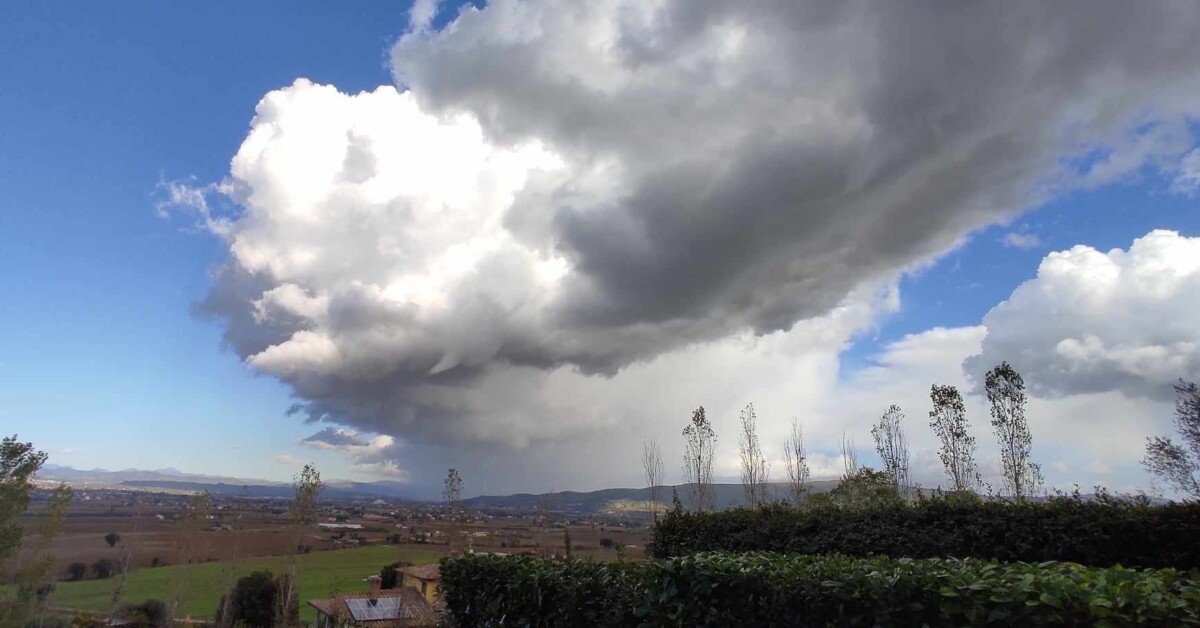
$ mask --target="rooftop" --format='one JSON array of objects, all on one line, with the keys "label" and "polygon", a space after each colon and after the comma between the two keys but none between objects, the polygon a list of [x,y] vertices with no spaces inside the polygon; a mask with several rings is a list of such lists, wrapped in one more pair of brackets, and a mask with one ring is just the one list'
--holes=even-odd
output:
[{"label": "rooftop", "polygon": [[343,621],[351,620],[357,624],[369,626],[435,626],[438,620],[437,615],[419,592],[412,588],[405,587],[374,592],[341,594],[333,598],[309,600],[308,604],[321,614]]},{"label": "rooftop", "polygon": [[436,563],[430,564],[406,566],[402,569],[403,573],[410,575],[421,580],[432,581],[441,579],[440,572],[440,566]]}]

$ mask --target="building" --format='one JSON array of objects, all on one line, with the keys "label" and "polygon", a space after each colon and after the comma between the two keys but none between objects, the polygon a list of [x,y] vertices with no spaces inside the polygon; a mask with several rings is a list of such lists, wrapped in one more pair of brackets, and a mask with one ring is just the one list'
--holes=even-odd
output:
[{"label": "building", "polygon": [[422,592],[415,588],[402,586],[396,589],[380,590],[380,577],[374,575],[368,579],[371,583],[371,592],[342,594],[328,599],[309,600],[308,604],[318,613],[315,628],[331,628],[347,626],[357,626],[375,628],[410,627],[432,627],[438,625],[439,617]]},{"label": "building", "polygon": [[363,530],[364,526],[360,524],[340,523],[331,523],[324,522],[316,524],[318,527],[325,530]]},{"label": "building", "polygon": [[429,605],[436,606],[440,603],[440,586],[441,580],[439,564],[405,566],[401,570],[401,588],[411,588],[419,591]]}]

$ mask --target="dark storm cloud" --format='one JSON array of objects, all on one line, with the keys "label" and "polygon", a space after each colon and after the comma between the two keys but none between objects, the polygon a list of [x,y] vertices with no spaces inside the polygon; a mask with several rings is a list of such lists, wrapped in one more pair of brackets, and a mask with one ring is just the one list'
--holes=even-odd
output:
[{"label": "dark storm cloud", "polygon": [[[1145,166],[1170,168],[1192,144],[1189,121],[1200,107],[1200,5],[1192,2],[924,3],[856,2],[570,2],[497,0],[482,9],[467,8],[442,31],[405,34],[392,50],[393,71],[408,95],[385,88],[351,97],[304,81],[265,97],[230,174],[247,214],[227,227],[231,255],[203,309],[226,321],[226,341],[253,366],[289,384],[309,419],[339,422],[377,433],[521,445],[601,422],[604,417],[548,405],[537,390],[558,366],[607,375],[687,346],[747,332],[767,334],[827,313],[865,286],[880,285],[948,250],[976,229],[1005,220],[1061,191],[1118,179]],[[474,139],[474,121],[456,130],[430,130],[429,112],[445,121],[478,120],[483,138]],[[534,141],[560,164],[546,168],[521,153]]]},{"label": "dark storm cloud", "polygon": [[[615,367],[679,343],[720,336],[743,326],[768,333],[832,308],[856,285],[941,252],[969,231],[1004,219],[1040,199],[1042,180],[1069,187],[1072,173],[1055,172],[1059,158],[1092,143],[1102,144],[1144,116],[1195,112],[1198,8],[1185,2],[1134,6],[1127,3],[853,3],[813,6],[788,1],[732,3],[665,2],[655,11],[631,5],[496,2],[483,11],[466,10],[445,32],[405,36],[392,52],[397,78],[430,107],[473,112],[501,140],[539,138],[585,162],[617,162],[621,186],[615,193],[598,195],[547,194],[543,207],[514,207],[513,215],[552,214],[552,229],[539,235],[571,259],[580,275],[557,305],[561,327],[621,328],[676,322],[676,332],[607,356]],[[735,52],[719,53],[723,40],[739,38]],[[565,356],[566,361],[588,362],[588,356]]]}]

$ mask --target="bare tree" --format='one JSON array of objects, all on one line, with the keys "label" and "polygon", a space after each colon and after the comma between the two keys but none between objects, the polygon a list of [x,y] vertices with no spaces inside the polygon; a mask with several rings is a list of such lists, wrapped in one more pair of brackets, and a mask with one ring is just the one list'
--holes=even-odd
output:
[{"label": "bare tree", "polygon": [[704,408],[701,406],[693,412],[690,422],[682,432],[685,441],[684,464],[685,480],[689,485],[694,506],[699,511],[712,510],[715,506],[715,499],[712,481],[712,469],[716,438],[710,422],[706,417]]},{"label": "bare tree", "polygon": [[1025,387],[1021,376],[1008,362],[1003,362],[985,375],[985,390],[991,409],[991,422],[999,442],[1001,453],[1002,470],[1005,488],[1012,496],[1019,500],[1032,495],[1038,490],[1042,482],[1040,467],[1031,460],[1032,438],[1025,415]]},{"label": "bare tree", "polygon": [[856,448],[853,439],[848,437],[844,432],[841,443],[841,454],[844,467],[844,474],[843,479],[849,478],[854,476],[858,473],[859,467],[857,457]]},{"label": "bare tree", "polygon": [[642,460],[643,468],[648,490],[652,521],[657,521],[657,515],[660,509],[661,500],[659,499],[664,472],[661,451],[656,441],[652,439],[643,442]]},{"label": "bare tree", "polygon": [[453,511],[457,511],[460,506],[463,481],[458,471],[454,468],[450,468],[444,482],[443,497],[446,505]]},{"label": "bare tree", "polygon": [[968,433],[968,425],[965,415],[965,405],[961,395],[955,386],[934,384],[931,388],[930,396],[933,406],[929,414],[930,424],[942,443],[938,453],[947,475],[952,491],[972,491],[979,483],[979,476],[974,460],[974,455],[976,448],[975,438]]},{"label": "bare tree", "polygon": [[177,617],[180,605],[189,586],[193,560],[202,548],[202,532],[213,509],[211,494],[206,491],[193,496],[190,505],[178,521],[179,532],[176,546],[177,554],[176,558],[181,567],[174,571],[174,593],[167,607],[167,617],[172,621]]},{"label": "bare tree", "polygon": [[793,416],[789,438],[784,445],[784,459],[789,479],[789,489],[790,497],[794,505],[799,506],[804,500],[807,493],[810,474],[803,437],[802,427],[798,418]]},{"label": "bare tree", "polygon": [[1143,464],[1150,473],[1166,482],[1180,492],[1194,499],[1200,499],[1200,413],[1200,390],[1194,382],[1185,382],[1181,379],[1174,387],[1177,394],[1174,422],[1176,431],[1183,442],[1177,445],[1170,437],[1155,437],[1147,439],[1146,452]]},{"label": "bare tree", "polygon": [[740,415],[740,422],[741,428],[739,446],[742,480],[745,492],[747,504],[752,507],[758,506],[769,500],[766,492],[769,479],[769,464],[762,452],[757,432],[757,418],[753,404],[748,404],[742,411]]},{"label": "bare tree", "polygon": [[[294,528],[293,538],[295,549],[291,563],[290,574],[284,587],[284,597],[279,608],[286,610],[293,606],[296,594],[295,583],[304,530],[310,525],[316,522],[318,511],[318,498],[323,486],[319,471],[312,463],[305,464],[293,483],[295,494],[289,514]],[[275,620],[278,625],[285,625],[287,617],[277,616]]]},{"label": "bare tree", "polygon": [[901,423],[904,417],[900,407],[893,404],[885,412],[871,431],[879,455],[883,465],[883,470],[891,479],[896,488],[898,495],[907,496],[909,489],[909,454]]}]

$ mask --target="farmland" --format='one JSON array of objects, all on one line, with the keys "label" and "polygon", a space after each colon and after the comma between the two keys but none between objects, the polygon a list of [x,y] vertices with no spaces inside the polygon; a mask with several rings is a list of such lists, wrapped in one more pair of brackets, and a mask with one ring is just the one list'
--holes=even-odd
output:
[{"label": "farmland", "polygon": [[[365,578],[391,562],[430,563],[453,552],[476,551],[560,556],[566,553],[564,527],[569,527],[573,555],[604,561],[641,559],[648,531],[642,522],[631,524],[626,517],[603,519],[546,511],[468,511],[451,513],[436,504],[390,503],[374,500],[320,502],[317,524],[298,527],[292,524],[285,500],[213,497],[202,506],[195,495],[101,490],[80,489],[67,514],[62,531],[48,549],[55,559],[56,587],[46,602],[51,608],[107,613],[118,605],[156,599],[177,607],[177,617],[211,618],[222,594],[237,578],[264,568],[277,574],[290,572],[295,561],[302,619],[314,618],[306,600],[366,589]],[[115,566],[112,577],[102,577],[96,566],[105,561]],[[39,498],[27,516],[34,517],[44,503]],[[72,564],[84,566],[83,576],[72,574]]]},{"label": "farmland", "polygon": [[[126,578],[120,597],[122,603],[158,599],[170,602],[179,599],[179,617],[211,618],[222,593],[233,580],[256,570],[268,569],[277,574],[291,570],[293,557],[269,557],[139,569],[131,571]],[[309,599],[327,597],[337,592],[364,590],[364,578],[379,571],[383,565],[400,560],[416,563],[434,562],[444,554],[436,549],[386,546],[367,547],[314,553],[297,557],[297,584],[303,619],[314,619],[311,610],[303,602]],[[49,601],[52,607],[99,611],[111,610],[114,593],[120,582],[120,577],[74,582],[59,582]]]}]

